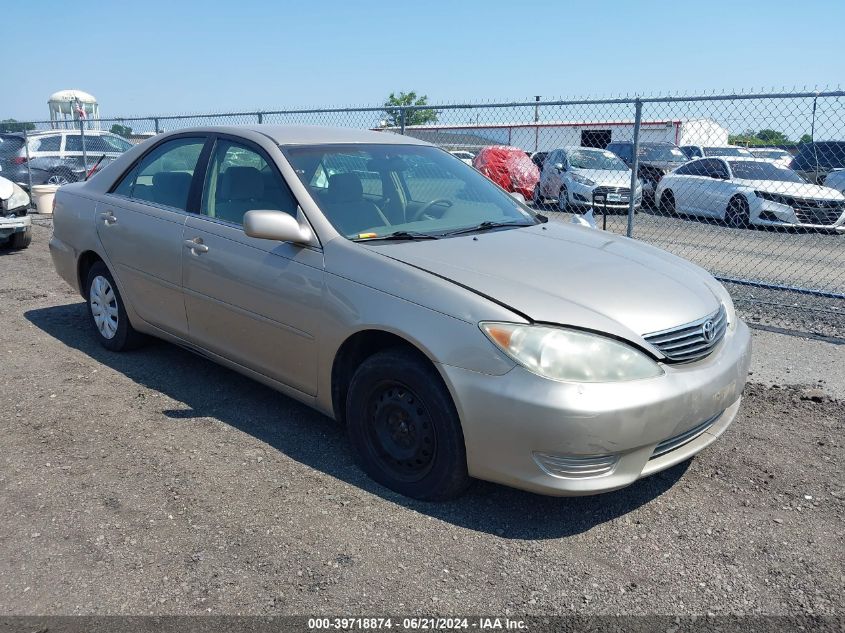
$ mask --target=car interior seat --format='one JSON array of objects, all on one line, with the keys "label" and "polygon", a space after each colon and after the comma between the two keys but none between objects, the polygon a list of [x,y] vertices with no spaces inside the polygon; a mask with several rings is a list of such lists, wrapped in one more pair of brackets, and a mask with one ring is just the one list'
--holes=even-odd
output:
[{"label": "car interior seat", "polygon": [[323,197],[326,214],[339,230],[346,235],[356,234],[368,229],[389,226],[390,223],[375,203],[364,199],[362,184],[358,176],[352,173],[340,173],[329,176],[328,187]]}]

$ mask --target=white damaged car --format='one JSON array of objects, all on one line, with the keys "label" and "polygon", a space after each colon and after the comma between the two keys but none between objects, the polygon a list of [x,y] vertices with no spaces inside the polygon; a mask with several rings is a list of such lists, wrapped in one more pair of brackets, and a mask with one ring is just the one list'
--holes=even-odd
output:
[{"label": "white damaged car", "polygon": [[737,158],[705,158],[692,161],[667,174],[659,183],[656,192],[656,201],[661,212],[668,215],[675,213],[723,220],[733,227],[741,228],[753,225],[817,228],[845,232],[845,195],[831,188],[808,183],[793,170],[775,165],[765,159]]},{"label": "white damaged car", "polygon": [[32,237],[31,228],[31,219],[27,214],[30,201],[28,194],[18,185],[5,178],[0,177],[0,248],[24,249],[30,245]]}]

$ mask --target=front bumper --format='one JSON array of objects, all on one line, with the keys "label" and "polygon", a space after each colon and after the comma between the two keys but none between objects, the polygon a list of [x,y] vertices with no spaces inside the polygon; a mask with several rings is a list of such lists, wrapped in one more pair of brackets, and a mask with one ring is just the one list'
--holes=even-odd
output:
[{"label": "front bumper", "polygon": [[753,222],[762,226],[774,226],[788,228],[802,228],[826,230],[832,230],[840,233],[845,232],[845,211],[833,222],[817,222],[799,217],[793,207],[766,199],[760,199],[760,213]]},{"label": "front bumper", "polygon": [[[653,379],[620,383],[591,384],[555,382],[538,376],[518,366],[503,376],[490,376],[450,366],[442,366],[443,373],[452,390],[462,421],[469,473],[475,477],[549,495],[585,495],[615,490],[691,457],[721,435],[736,416],[750,363],[750,332],[740,320],[708,358],[684,365],[663,365],[666,375]],[[597,476],[555,476],[537,462],[538,454],[578,459],[614,456],[613,469]],[[674,449],[654,457],[657,446],[707,422],[711,422],[703,432]]]},{"label": "front bumper", "polygon": [[32,222],[30,217],[25,215],[26,216],[10,217],[0,217],[0,240],[4,240],[16,233],[28,230]]}]

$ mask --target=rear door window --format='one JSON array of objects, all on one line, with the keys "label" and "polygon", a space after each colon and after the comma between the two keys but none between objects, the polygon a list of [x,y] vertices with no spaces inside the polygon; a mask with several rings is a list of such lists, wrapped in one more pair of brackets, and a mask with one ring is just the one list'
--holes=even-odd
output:
[{"label": "rear door window", "polygon": [[61,137],[58,135],[52,135],[48,136],[44,136],[33,140],[32,151],[41,152],[56,152],[60,151]]},{"label": "rear door window", "polygon": [[186,211],[192,179],[206,138],[198,137],[176,139],[161,144],[148,153],[120,182],[111,192],[115,194],[138,200],[150,202]]}]

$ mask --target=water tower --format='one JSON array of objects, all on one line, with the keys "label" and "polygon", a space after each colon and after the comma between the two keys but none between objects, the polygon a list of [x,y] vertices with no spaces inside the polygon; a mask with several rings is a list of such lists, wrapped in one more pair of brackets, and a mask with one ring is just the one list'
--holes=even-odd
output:
[{"label": "water tower", "polygon": [[50,112],[50,118],[53,128],[78,128],[80,120],[84,120],[86,129],[100,129],[100,123],[99,107],[95,97],[85,92],[78,90],[62,90],[51,95],[48,100],[48,104]]}]

